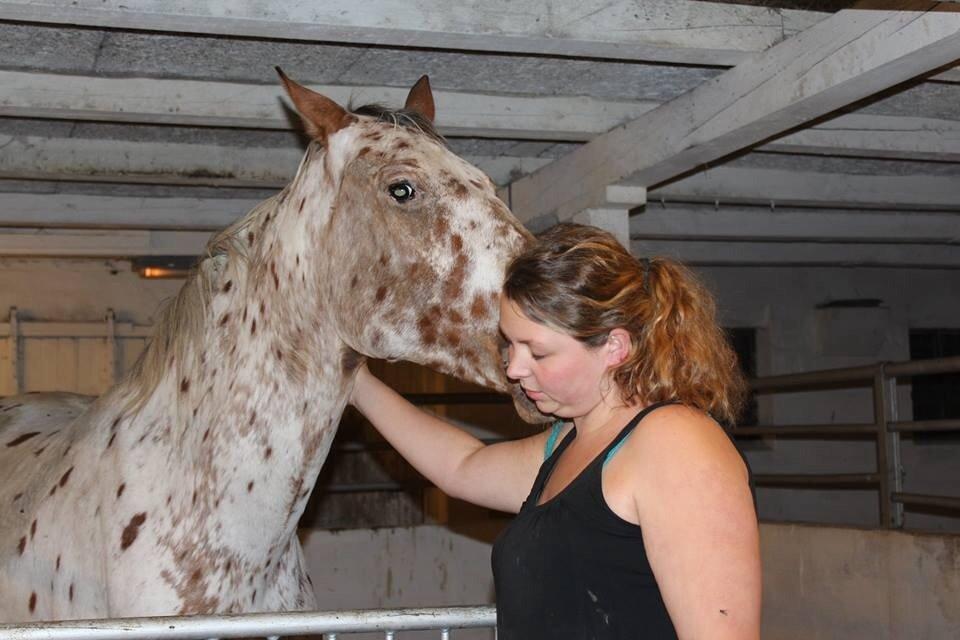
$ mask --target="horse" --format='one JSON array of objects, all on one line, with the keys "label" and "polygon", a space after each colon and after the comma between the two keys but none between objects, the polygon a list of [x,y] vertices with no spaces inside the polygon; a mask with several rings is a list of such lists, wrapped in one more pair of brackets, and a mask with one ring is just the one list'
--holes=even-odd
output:
[{"label": "horse", "polygon": [[434,101],[426,75],[415,84],[401,110],[372,105],[348,109],[277,72],[311,139],[295,176],[285,188],[212,238],[194,271],[157,320],[150,343],[127,376],[94,402],[67,395],[24,395],[0,400],[0,619],[5,622],[114,617],[310,610],[317,604],[295,531],[349,397],[356,369],[367,357],[411,361],[480,385],[512,393],[521,415],[534,420],[535,410],[505,378],[497,326],[498,298],[506,265],[532,238],[499,199],[490,178],[451,152],[433,127]]}]

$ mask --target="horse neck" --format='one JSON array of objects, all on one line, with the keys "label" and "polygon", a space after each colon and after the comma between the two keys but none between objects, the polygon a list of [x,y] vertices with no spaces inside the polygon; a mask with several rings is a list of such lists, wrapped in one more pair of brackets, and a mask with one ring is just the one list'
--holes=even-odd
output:
[{"label": "horse neck", "polygon": [[[305,263],[294,242],[282,243],[283,220],[274,215],[251,233],[248,259],[231,258],[219,273],[200,321],[198,335],[168,368],[141,411],[142,439],[149,433],[153,446],[166,449],[179,464],[178,473],[167,475],[168,493],[178,502],[183,519],[210,530],[210,519],[218,520],[219,543],[238,548],[253,557],[283,552],[289,543],[327,453],[347,399],[351,377],[342,365],[344,349],[330,315],[323,308],[323,292],[307,285],[320,275],[297,267]],[[251,537],[249,518],[256,513],[257,532]]]}]

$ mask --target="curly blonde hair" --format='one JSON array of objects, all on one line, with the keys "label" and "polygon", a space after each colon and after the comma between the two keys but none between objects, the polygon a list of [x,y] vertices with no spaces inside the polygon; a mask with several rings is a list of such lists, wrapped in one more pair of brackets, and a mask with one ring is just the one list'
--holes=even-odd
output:
[{"label": "curly blonde hair", "polygon": [[745,399],[746,384],[726,335],[717,324],[713,297],[692,272],[678,262],[666,258],[636,259],[608,232],[589,226],[566,223],[547,229],[529,249],[515,258],[507,268],[504,293],[530,319],[572,336],[593,349],[603,344],[613,329],[622,327],[631,337],[630,355],[610,373],[626,403],[642,400],[645,404],[673,399],[702,410],[724,424],[735,423]]}]

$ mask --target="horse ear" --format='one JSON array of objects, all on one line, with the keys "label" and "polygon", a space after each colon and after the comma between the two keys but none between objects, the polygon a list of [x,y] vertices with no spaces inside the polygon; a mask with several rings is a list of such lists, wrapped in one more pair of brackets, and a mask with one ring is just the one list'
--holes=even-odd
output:
[{"label": "horse ear", "polygon": [[427,75],[423,75],[415,84],[410,91],[407,97],[405,105],[405,109],[417,112],[424,116],[432,123],[435,115],[435,106],[429,80]]},{"label": "horse ear", "polygon": [[311,137],[321,142],[325,142],[328,137],[337,131],[349,125],[353,119],[349,113],[334,101],[299,84],[287,77],[279,67],[275,67],[294,106],[303,119],[306,131]]}]

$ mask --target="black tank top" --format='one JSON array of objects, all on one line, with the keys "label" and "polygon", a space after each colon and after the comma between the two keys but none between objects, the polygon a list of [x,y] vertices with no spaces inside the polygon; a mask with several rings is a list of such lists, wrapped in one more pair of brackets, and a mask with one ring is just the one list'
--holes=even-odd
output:
[{"label": "black tank top", "polygon": [[498,537],[493,546],[492,561],[497,601],[498,640],[587,640],[638,639],[661,640],[677,638],[645,552],[641,528],[621,518],[610,509],[602,495],[602,468],[607,457],[644,417],[657,408],[669,403],[657,403],[647,407],[631,420],[605,449],[562,491],[543,505],[537,504],[550,474],[559,458],[575,437],[574,427],[542,465],[529,495],[517,516]]}]

